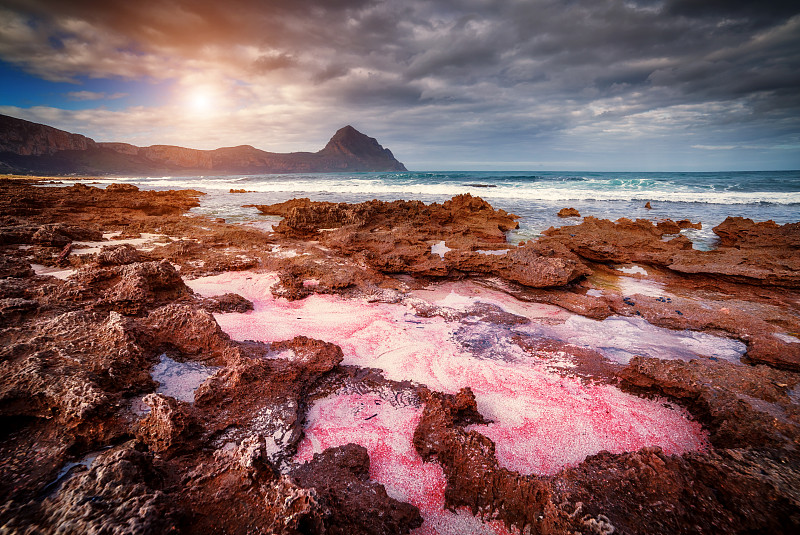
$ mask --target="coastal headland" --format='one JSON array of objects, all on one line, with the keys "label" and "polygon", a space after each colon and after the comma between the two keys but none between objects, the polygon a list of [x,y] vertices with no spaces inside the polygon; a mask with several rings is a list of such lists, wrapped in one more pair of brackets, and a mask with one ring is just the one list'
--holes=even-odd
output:
[{"label": "coastal headland", "polygon": [[81,174],[159,176],[164,175],[294,173],[318,172],[405,171],[405,166],[395,158],[391,151],[349,125],[339,129],[321,150],[313,152],[275,153],[261,150],[249,145],[203,150],[167,145],[140,147],[128,143],[110,142],[98,142],[81,134],[71,133],[45,125],[0,114],[0,172],[24,174],[47,174],[70,175]]},{"label": "coastal headland", "polygon": [[123,182],[100,188],[80,183],[67,187],[22,179],[0,181],[0,525],[8,533],[654,533],[798,533],[800,518],[800,223],[781,225],[731,216],[713,229],[720,241],[713,251],[698,251],[681,231],[703,222],[583,218],[580,223],[548,230],[539,238],[512,245],[505,237],[519,219],[475,196],[459,195],[443,203],[371,201],[353,204],[297,200],[255,207],[279,222],[269,231],[188,213],[204,195],[196,190],[145,191]]}]

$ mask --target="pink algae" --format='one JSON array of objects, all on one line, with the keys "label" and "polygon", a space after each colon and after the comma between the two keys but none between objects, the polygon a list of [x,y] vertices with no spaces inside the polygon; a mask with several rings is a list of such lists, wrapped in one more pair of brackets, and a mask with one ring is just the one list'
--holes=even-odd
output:
[{"label": "pink algae", "polygon": [[[480,412],[493,423],[471,427],[495,441],[499,465],[526,474],[550,475],[604,449],[613,452],[634,451],[646,446],[659,446],[670,455],[704,448],[707,438],[699,424],[688,419],[685,412],[655,400],[648,400],[629,395],[612,386],[588,383],[552,372],[538,360],[520,351],[519,358],[508,360],[481,358],[457,342],[453,334],[468,323],[416,316],[412,307],[316,294],[292,303],[272,296],[268,287],[278,279],[272,275],[238,272],[187,282],[196,291],[206,295],[236,292],[254,302],[253,312],[215,315],[222,329],[235,339],[270,342],[305,335],[341,345],[347,364],[382,369],[387,379],[413,381],[450,394],[468,386],[474,391]],[[298,458],[305,459],[327,447],[355,442],[366,446],[371,456],[373,477],[388,487],[389,494],[420,506],[427,526],[441,524],[433,532],[457,532],[454,522],[459,521],[463,532],[483,533],[487,525],[482,523],[466,528],[472,517],[442,512],[443,480],[438,466],[424,465],[411,447],[412,432],[419,419],[419,409],[376,403],[380,398],[345,395],[320,401],[311,411],[307,436]],[[549,309],[541,311],[541,317],[553,315]],[[452,304],[460,300],[451,296]]]},{"label": "pink algae", "polygon": [[325,449],[351,443],[362,445],[367,449],[370,459],[370,478],[384,485],[390,497],[418,506],[425,521],[423,526],[413,532],[417,535],[442,534],[488,534],[504,535],[510,533],[501,522],[484,522],[463,511],[454,513],[443,508],[446,481],[440,465],[433,463],[424,463],[412,446],[413,433],[422,415],[422,409],[411,406],[395,406],[375,394],[343,394],[334,395],[319,401],[312,407],[307,416],[306,436],[299,446],[295,461],[307,461]]}]

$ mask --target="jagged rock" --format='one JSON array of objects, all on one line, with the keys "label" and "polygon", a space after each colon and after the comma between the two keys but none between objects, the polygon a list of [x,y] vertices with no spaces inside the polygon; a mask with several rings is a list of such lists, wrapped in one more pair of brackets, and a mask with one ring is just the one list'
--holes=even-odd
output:
[{"label": "jagged rock", "polygon": [[579,257],[560,244],[542,244],[531,240],[526,244],[511,248],[501,256],[475,252],[452,251],[445,253],[444,261],[450,268],[466,272],[498,275],[503,278],[530,287],[537,288],[562,286],[582,276],[591,274],[592,270],[582,262]]},{"label": "jagged rock", "polygon": [[123,265],[140,262],[142,258],[138,250],[130,244],[119,244],[117,245],[103,246],[100,252],[97,253],[97,262],[101,265],[105,266],[114,265]]},{"label": "jagged rock", "polygon": [[369,457],[365,447],[354,444],[350,444],[340,447],[327,449],[320,454],[315,454],[312,460],[291,471],[291,477],[299,487],[314,489],[319,503],[329,508],[330,514],[325,520],[326,533],[345,535],[351,533],[377,534],[392,533],[408,533],[422,524],[422,518],[415,506],[390,498],[382,485],[369,480]]},{"label": "jagged rock", "polygon": [[[284,216],[276,231],[289,236],[318,238],[320,242],[341,252],[362,258],[374,268],[385,273],[410,273],[429,276],[443,276],[457,272],[492,274],[533,287],[560,286],[591,272],[576,255],[557,243],[542,246],[533,241],[524,247],[510,247],[504,254],[496,255],[478,252],[483,249],[495,249],[506,242],[505,232],[517,227],[516,216],[493,208],[482,199],[467,194],[457,196],[441,204],[399,201],[392,202],[372,201],[356,204],[311,202],[307,199],[297,199],[277,204],[256,207],[263,213]],[[281,285],[275,289],[278,295],[296,299],[314,291],[302,285],[304,278],[291,273],[294,266],[281,273]],[[439,259],[431,254],[431,247],[436,241],[445,243],[445,251]]]},{"label": "jagged rock", "polygon": [[800,376],[794,373],[776,370],[766,366],[743,366],[724,361],[684,361],[634,357],[620,374],[623,386],[636,390],[667,396],[688,407],[698,416],[711,433],[711,441],[717,448],[738,448],[754,445],[794,449],[800,446],[800,407],[787,395],[800,381]]},{"label": "jagged rock", "polygon": [[61,425],[74,426],[97,417],[103,417],[110,408],[115,396],[107,390],[118,391],[140,388],[152,384],[147,368],[148,359],[136,342],[131,324],[120,315],[113,312],[106,316],[75,311],[62,314],[34,325],[29,340],[9,348],[12,358],[0,363],[0,415],[9,416],[21,415],[56,419]]},{"label": "jagged rock", "polygon": [[447,508],[467,507],[475,514],[499,520],[521,531],[542,532],[549,530],[562,533],[569,525],[560,516],[552,502],[552,490],[547,482],[532,476],[526,477],[499,467],[495,453],[495,446],[491,440],[477,432],[464,430],[467,425],[487,423],[478,411],[474,396],[469,388],[464,388],[455,395],[435,393],[425,393],[421,398],[426,402],[423,416],[414,433],[414,447],[425,462],[437,461],[442,467],[447,481],[445,492],[445,504]]},{"label": "jagged rock", "polygon": [[98,456],[89,471],[71,478],[54,497],[43,502],[40,516],[33,522],[42,526],[44,531],[68,534],[103,533],[128,533],[137,535],[171,533],[177,532],[177,516],[174,502],[160,490],[162,476],[153,468],[151,456],[136,450],[131,443]]},{"label": "jagged rock", "polygon": [[152,452],[161,453],[178,450],[187,445],[188,441],[200,432],[200,427],[196,418],[192,415],[190,404],[161,394],[149,394],[144,397],[144,401],[151,409],[149,414],[137,427],[136,432],[137,438],[147,445]]},{"label": "jagged rock", "polygon": [[113,183],[108,185],[105,189],[110,192],[134,192],[139,191],[138,186],[132,184],[120,183]]},{"label": "jagged rock", "polygon": [[144,309],[145,305],[151,305],[191,294],[191,290],[186,286],[178,273],[168,261],[164,260],[160,262],[140,262],[114,268],[114,273],[120,280],[106,291],[103,300],[123,312],[133,314],[138,314]]},{"label": "jagged rock", "polygon": [[227,293],[222,295],[210,297],[204,300],[203,305],[206,310],[213,313],[232,313],[230,312],[242,313],[253,310],[253,303],[240,295],[232,293]]},{"label": "jagged rock", "polygon": [[692,248],[691,240],[683,236],[678,236],[664,242],[662,238],[669,233],[663,224],[660,228],[646,219],[633,221],[623,218],[615,222],[587,216],[580,225],[546,229],[544,242],[556,241],[564,245],[576,254],[591,261],[624,263],[637,262],[666,265],[677,252]]},{"label": "jagged rock", "polygon": [[159,308],[150,312],[143,322],[146,329],[145,337],[152,348],[162,348],[166,346],[177,351],[182,355],[196,357],[208,362],[224,362],[227,353],[233,346],[228,335],[222,331],[211,313],[187,304],[177,304],[173,303]]},{"label": "jagged rock", "polygon": [[561,218],[574,217],[580,217],[580,214],[578,210],[574,208],[562,208],[556,215]]},{"label": "jagged rock", "polygon": [[654,224],[646,220],[633,221],[623,218],[615,222],[587,217],[581,225],[546,230],[543,243],[557,241],[581,257],[596,262],[630,263],[635,262],[667,267],[674,271],[690,274],[712,274],[743,282],[795,287],[800,287],[800,223],[780,226],[767,223],[755,224],[751,221],[740,218],[730,218],[714,229],[721,237],[720,247],[713,251],[694,250],[690,240],[682,235],[670,236],[685,228],[698,228],[698,224],[685,220],[676,222],[665,220]]},{"label": "jagged rock", "polygon": [[720,245],[725,247],[752,248],[774,247],[787,248],[795,250],[800,249],[800,223],[778,225],[773,221],[759,222],[757,223],[750,219],[739,217],[727,217],[722,223],[713,228],[714,233],[720,237]]},{"label": "jagged rock", "polygon": [[707,533],[719,532],[743,534],[757,532],[792,534],[800,528],[800,468],[797,463],[762,453],[744,450],[720,450],[708,453],[691,453],[684,456],[666,456],[657,448],[645,448],[641,451],[616,455],[604,452],[588,458],[575,468],[566,469],[553,479],[554,499],[569,511],[587,529],[601,521],[606,528],[613,527],[615,533],[670,534],[678,532]]},{"label": "jagged rock", "polygon": [[15,278],[21,278],[30,277],[35,274],[29,263],[25,261],[9,255],[0,256],[0,279],[12,277]]}]

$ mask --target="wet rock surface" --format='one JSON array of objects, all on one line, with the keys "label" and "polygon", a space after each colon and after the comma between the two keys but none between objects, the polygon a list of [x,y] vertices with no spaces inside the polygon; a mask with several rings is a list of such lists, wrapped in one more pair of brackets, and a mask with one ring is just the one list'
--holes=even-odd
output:
[{"label": "wet rock surface", "polygon": [[418,201],[397,201],[393,202],[371,201],[354,205],[319,202],[300,199],[274,205],[256,206],[263,214],[284,216],[276,231],[287,236],[319,239],[321,244],[361,260],[379,271],[386,273],[410,273],[420,276],[457,276],[472,273],[493,274],[533,287],[561,286],[591,271],[564,247],[542,246],[534,242],[520,248],[507,246],[505,232],[517,227],[516,216],[493,208],[483,200],[466,194],[457,196],[441,204],[426,205]]},{"label": "wet rock surface", "polygon": [[578,225],[545,231],[546,241],[557,241],[582,257],[592,261],[622,263],[637,262],[666,267],[674,271],[690,274],[711,274],[732,280],[797,288],[800,283],[800,224],[788,224],[779,226],[773,222],[755,223],[749,219],[729,217],[712,230],[720,237],[719,247],[712,251],[693,250],[691,241],[679,233],[682,229],[697,228],[697,224],[686,221],[663,220],[655,224],[647,220],[632,221],[624,218],[614,222],[587,217]]},{"label": "wet rock surface", "polygon": [[[353,443],[325,450],[303,465],[294,460],[311,404],[334,394],[376,392],[393,404],[422,410],[413,434],[413,449],[425,463],[442,468],[444,506],[530,533],[796,533],[800,528],[800,298],[797,294],[797,228],[731,218],[714,230],[721,240],[717,251],[696,251],[679,232],[692,222],[608,222],[587,217],[582,224],[548,231],[543,239],[518,246],[507,245],[504,232],[516,225],[514,217],[467,196],[437,206],[406,202],[345,205],[297,200],[267,209],[285,218],[275,234],[181,215],[198,200],[195,192],[146,192],[124,187],[38,188],[28,183],[0,181],[0,471],[0,525],[9,533],[53,532],[76,533],[409,533],[422,524],[419,508],[394,498],[371,476],[374,459]],[[219,327],[217,314],[248,314],[254,303],[234,293],[200,297],[185,284],[186,278],[257,267],[276,273],[276,285],[265,290],[294,300],[317,294],[335,294],[380,303],[405,303],[413,320],[480,324],[488,333],[454,329],[454,339],[466,349],[503,341],[528,355],[559,353],[572,364],[559,372],[685,407],[709,434],[708,448],[672,456],[656,448],[594,455],[548,476],[521,474],[500,466],[495,442],[471,427],[487,423],[471,390],[443,393],[409,381],[388,381],[380,370],[342,364],[345,355],[336,344],[304,336],[277,342],[235,341]],[[633,356],[627,364],[612,363],[597,349],[523,332],[532,322],[520,314],[480,301],[460,312],[407,296],[444,278],[472,278],[478,286],[500,291],[520,304],[549,303],[591,319],[627,318],[672,330],[730,336],[747,345],[740,363],[701,355],[690,361]],[[175,362],[206,366],[209,376],[180,400],[164,393],[152,372],[165,354]]]},{"label": "wet rock surface", "polygon": [[382,485],[369,481],[369,457],[365,448],[354,444],[325,450],[322,454],[316,454],[311,461],[293,470],[290,477],[301,487],[315,489],[319,502],[328,506],[331,512],[326,521],[329,525],[329,533],[352,533],[352,532],[377,534],[386,533],[407,533],[412,529],[422,525],[422,519],[416,507],[390,498]]}]

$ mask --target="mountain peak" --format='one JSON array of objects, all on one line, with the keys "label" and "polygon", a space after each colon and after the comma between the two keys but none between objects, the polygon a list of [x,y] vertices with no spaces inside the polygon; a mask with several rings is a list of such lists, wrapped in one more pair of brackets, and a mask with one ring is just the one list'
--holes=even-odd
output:
[{"label": "mountain peak", "polygon": [[318,154],[325,157],[335,159],[347,158],[354,159],[361,163],[356,165],[349,164],[344,168],[355,170],[360,168],[372,169],[406,171],[403,164],[397,161],[390,150],[381,146],[376,139],[363,134],[350,125],[346,125],[337,131],[322,150]]},{"label": "mountain peak", "polygon": [[353,156],[361,158],[386,157],[388,149],[384,149],[375,138],[370,137],[360,132],[350,125],[348,125],[339,129],[329,141],[321,153],[332,156]]}]

